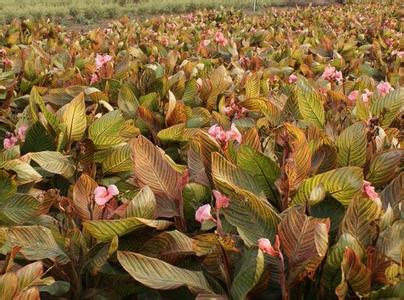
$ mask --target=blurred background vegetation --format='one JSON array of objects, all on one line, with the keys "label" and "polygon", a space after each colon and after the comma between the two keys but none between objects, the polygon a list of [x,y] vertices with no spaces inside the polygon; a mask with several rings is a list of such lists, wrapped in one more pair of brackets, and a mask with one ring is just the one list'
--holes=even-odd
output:
[{"label": "blurred background vegetation", "polygon": [[[0,0],[0,24],[10,23],[13,19],[30,19],[49,18],[64,23],[91,24],[98,23],[104,20],[122,17],[123,15],[140,17],[162,13],[173,14],[186,12],[198,9],[209,9],[216,8],[220,6],[227,7],[232,7],[252,12],[254,0]],[[306,5],[311,3],[315,5],[325,5],[333,3],[372,2],[384,1],[388,5],[388,1],[396,1],[394,0],[287,0],[256,0],[256,11],[273,6]]]},{"label": "blurred background vegetation", "polygon": [[[1,24],[8,23],[14,19],[36,18],[46,18],[57,19],[63,22],[72,22],[82,24],[90,24],[102,20],[116,18],[126,15],[131,16],[141,16],[160,13],[179,13],[189,11],[196,9],[213,8],[220,6],[238,8],[252,11],[254,0],[0,0],[0,20]],[[256,0],[256,6],[257,10],[272,6],[303,4],[312,2],[316,4],[326,4],[332,2],[336,2],[336,0]]]}]

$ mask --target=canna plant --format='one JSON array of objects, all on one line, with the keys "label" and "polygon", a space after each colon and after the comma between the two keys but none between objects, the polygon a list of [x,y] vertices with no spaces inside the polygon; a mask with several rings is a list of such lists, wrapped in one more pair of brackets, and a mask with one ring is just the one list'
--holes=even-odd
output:
[{"label": "canna plant", "polygon": [[401,132],[404,101],[401,72],[402,54],[399,48],[400,28],[397,12],[378,4],[355,4],[342,7],[278,9],[261,16],[247,16],[233,10],[200,11],[181,17],[156,17],[137,22],[123,18],[104,30],[98,29],[80,35],[51,22],[23,21],[5,25],[0,40],[0,96],[1,100],[0,137],[4,148],[0,151],[0,248],[1,258],[0,293],[4,299],[298,299],[404,298],[402,255],[403,152]]}]

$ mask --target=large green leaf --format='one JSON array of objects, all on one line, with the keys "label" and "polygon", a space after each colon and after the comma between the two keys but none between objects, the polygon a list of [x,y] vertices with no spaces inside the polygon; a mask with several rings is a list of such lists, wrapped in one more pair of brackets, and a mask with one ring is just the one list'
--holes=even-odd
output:
[{"label": "large green leaf", "polygon": [[317,268],[327,253],[328,247],[328,233],[330,224],[328,219],[320,219],[309,217],[297,209],[292,207],[287,212],[283,219],[279,224],[279,235],[282,249],[288,258],[289,274],[289,282],[301,281],[307,276],[313,278]]},{"label": "large green leaf", "polygon": [[404,88],[399,88],[389,93],[385,96],[374,100],[376,101],[372,101],[371,110],[373,117],[378,117],[381,121],[381,126],[384,128],[388,128],[393,121],[403,109],[404,105]]},{"label": "large green leaf", "polygon": [[226,219],[230,224],[236,227],[238,232],[246,245],[248,246],[252,246],[257,244],[258,239],[263,238],[268,238],[273,241],[276,233],[276,227],[280,220],[280,218],[276,211],[265,199],[258,197],[247,191],[239,189],[234,189],[231,193],[231,201],[228,207],[222,209]]},{"label": "large green leaf", "polygon": [[27,260],[41,260],[47,258],[60,264],[66,264],[71,260],[59,247],[50,229],[42,226],[17,226],[9,229],[8,236],[9,242],[11,246],[17,246],[21,247],[21,252]]},{"label": "large green leaf", "polygon": [[242,300],[246,299],[247,295],[254,287],[258,282],[263,274],[265,263],[264,256],[262,251],[253,248],[246,251],[243,255],[240,262],[240,267],[237,272],[233,280],[230,292],[233,300]]},{"label": "large green leaf", "polygon": [[81,140],[85,132],[87,124],[86,114],[85,111],[85,106],[84,95],[85,94],[81,93],[67,104],[65,106],[63,112],[62,119],[66,127],[66,133],[68,142]]},{"label": "large green leaf", "polygon": [[146,219],[138,217],[131,217],[127,218],[111,220],[101,220],[85,221],[83,224],[84,228],[95,238],[99,241],[103,242],[107,242],[112,240],[116,236],[122,236],[136,230],[146,227],[150,227],[155,228],[158,230],[163,230],[172,225],[172,222],[164,220],[154,220]]},{"label": "large green leaf", "polygon": [[383,207],[386,211],[389,205],[392,208],[394,213],[398,218],[400,214],[401,210],[399,206],[404,200],[404,172],[401,172],[395,179],[390,182],[390,184],[385,187],[383,191],[379,194],[382,202]]},{"label": "large green leaf", "polygon": [[337,161],[339,166],[357,166],[362,167],[366,162],[367,133],[366,125],[362,122],[358,122],[350,126],[343,131],[338,137],[336,141],[336,144],[338,151]]},{"label": "large green leaf", "polygon": [[176,230],[164,232],[149,240],[142,246],[141,250],[142,254],[158,258],[162,258],[166,261],[171,257],[176,257],[186,255],[195,255],[197,251],[196,246],[197,241],[180,232]]},{"label": "large green leaf", "polygon": [[134,173],[137,181],[140,186],[148,185],[157,196],[164,197],[174,201],[179,199],[181,191],[178,185],[181,177],[180,173],[178,172],[172,167],[163,154],[155,145],[146,138],[140,135],[134,141],[131,145],[134,165]]},{"label": "large green leaf", "polygon": [[371,273],[369,269],[362,263],[359,256],[350,248],[346,248],[344,252],[343,259],[341,265],[341,271],[342,275],[341,282],[337,287],[335,292],[340,300],[345,299],[345,298],[350,288],[358,295],[365,295],[370,292],[371,284]]},{"label": "large green leaf", "polygon": [[123,125],[125,121],[120,110],[115,110],[104,115],[92,123],[89,127],[89,137],[93,142],[97,149],[104,149],[125,142],[119,135],[120,130]]},{"label": "large green leaf", "polygon": [[120,109],[125,115],[126,116],[131,118],[135,118],[139,104],[139,103],[135,95],[132,90],[128,84],[124,84],[121,88],[119,92],[118,99],[118,106]]},{"label": "large green leaf", "polygon": [[340,237],[337,243],[330,248],[325,262],[323,271],[321,281],[323,285],[330,289],[335,289],[341,280],[341,265],[345,249],[349,247],[349,248],[354,250],[357,255],[362,259],[365,253],[363,248],[357,240],[353,236],[348,233],[343,233]]},{"label": "large green leaf", "polygon": [[131,149],[129,145],[125,144],[124,146],[118,147],[113,149],[106,157],[102,162],[102,170],[104,174],[112,174],[116,173],[127,172],[131,170],[133,166],[132,163],[131,153]]},{"label": "large green leaf", "polygon": [[125,218],[132,217],[141,217],[147,219],[154,219],[156,212],[156,200],[154,195],[152,191],[148,186],[144,186],[129,203],[125,211]]},{"label": "large green leaf", "polygon": [[394,260],[397,264],[401,264],[403,259],[403,247],[402,247],[404,239],[404,221],[400,220],[395,222],[392,226],[388,228],[380,234],[379,238],[376,245],[378,250],[383,253],[388,257]]},{"label": "large green leaf", "polygon": [[237,153],[237,165],[242,169],[248,172],[255,177],[261,189],[265,192],[266,196],[270,198],[276,202],[277,198],[277,193],[275,185],[274,186],[276,180],[280,174],[280,170],[279,165],[267,156],[255,150],[249,146],[245,145],[241,145],[240,149]]},{"label": "large green leaf", "polygon": [[17,192],[17,186],[16,181],[9,177],[8,173],[3,170],[0,170],[0,203],[3,203]]},{"label": "large green leaf", "polygon": [[0,208],[0,224],[5,225],[10,225],[21,224],[25,223],[29,221],[38,214],[40,207],[40,202],[32,196],[24,194],[16,194],[4,202],[1,203]]},{"label": "large green leaf", "polygon": [[363,176],[362,169],[358,167],[344,167],[342,168],[336,169],[323,173],[314,176],[305,180],[299,188],[292,202],[293,205],[303,204],[307,202],[313,205],[313,201],[310,201],[310,197],[312,190],[321,184],[327,192],[345,206],[348,206],[353,196],[361,190],[363,183]]},{"label": "large green leaf", "polygon": [[367,180],[373,184],[376,188],[381,187],[388,183],[395,178],[400,170],[400,162],[404,155],[404,151],[400,149],[392,150],[386,151],[379,153],[373,157],[371,161],[369,166],[369,170],[366,177]]},{"label": "large green leaf", "polygon": [[39,120],[29,129],[26,135],[25,141],[21,148],[21,152],[24,154],[30,152],[36,152],[49,150],[52,151],[56,149],[55,145],[54,138],[47,130]]},{"label": "large green leaf", "polygon": [[29,154],[32,160],[39,164],[43,169],[51,173],[59,174],[66,178],[69,178],[73,176],[75,171],[75,165],[68,157],[64,156],[59,152],[53,151],[43,151],[41,152],[37,152]]},{"label": "large green leaf", "polygon": [[347,211],[341,224],[340,229],[342,233],[348,233],[355,237],[364,247],[373,244],[373,241],[377,235],[378,230],[377,225],[375,221],[379,219],[381,215],[381,209],[376,202],[368,198],[357,196],[351,202],[348,207]]},{"label": "large green leaf", "polygon": [[252,193],[258,195],[262,194],[262,190],[255,178],[247,172],[239,168],[231,163],[218,153],[214,152],[212,155],[212,174],[213,180],[216,186],[222,189],[232,188],[237,187],[243,189]]},{"label": "large green leaf", "polygon": [[[31,91],[30,97],[30,101],[37,104],[45,117],[46,120],[56,133],[56,131],[58,131],[60,123],[55,114],[51,113],[45,105],[45,103],[43,99],[38,92],[37,88],[33,87]],[[51,149],[40,149],[43,150],[53,150]]]},{"label": "large green leaf", "polygon": [[132,277],[141,283],[151,288],[167,290],[168,289],[174,289],[182,286],[186,286],[193,292],[204,292],[213,293],[208,282],[202,272],[196,271],[192,271],[174,266],[155,258],[151,258],[140,254],[122,251],[118,251],[117,257],[119,262]]},{"label": "large green leaf", "polygon": [[16,173],[17,174],[16,179],[17,184],[23,184],[41,181],[42,177],[31,165],[21,159],[13,159],[0,164],[0,168],[2,168],[8,171],[12,171]]},{"label": "large green leaf", "polygon": [[294,91],[297,101],[300,113],[304,120],[314,125],[319,128],[323,128],[325,121],[325,113],[321,99],[320,95],[310,84],[305,78],[299,77]]}]

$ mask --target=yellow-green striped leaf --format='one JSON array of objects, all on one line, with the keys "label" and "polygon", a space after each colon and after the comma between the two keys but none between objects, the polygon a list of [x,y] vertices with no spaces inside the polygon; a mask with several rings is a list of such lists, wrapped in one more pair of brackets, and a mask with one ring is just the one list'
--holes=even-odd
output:
[{"label": "yellow-green striped leaf", "polygon": [[404,151],[400,149],[395,150],[391,150],[382,152],[375,155],[372,159],[369,166],[369,170],[367,174],[366,179],[370,182],[377,188],[381,187],[388,183],[395,178],[400,170],[400,162],[404,155]]},{"label": "yellow-green striped leaf", "polygon": [[295,98],[296,98],[300,113],[303,118],[303,120],[308,122],[319,128],[323,128],[325,121],[325,113],[321,99],[319,94],[310,84],[304,77],[300,77],[296,83],[296,87],[294,90]]},{"label": "yellow-green striped leaf", "polygon": [[8,232],[8,238],[11,246],[17,246],[21,247],[21,252],[27,260],[40,260],[48,258],[61,264],[67,264],[71,259],[60,249],[50,229],[42,226],[16,226],[10,228]]},{"label": "yellow-green striped leaf", "polygon": [[111,174],[130,171],[132,168],[131,149],[129,145],[125,143],[125,145],[113,149],[106,157],[102,162],[102,170],[104,174]]},{"label": "yellow-green striped leaf", "polygon": [[377,99],[373,99],[376,101],[372,101],[371,110],[373,117],[377,117],[381,120],[381,125],[383,128],[387,128],[404,108],[404,88],[401,87],[389,93],[385,96]]},{"label": "yellow-green striped leaf", "polygon": [[345,206],[348,206],[354,195],[358,193],[362,187],[363,183],[363,176],[362,169],[358,167],[344,167],[342,168],[336,169],[323,173],[314,176],[305,180],[300,186],[295,196],[292,201],[292,205],[297,205],[307,203],[312,205],[315,204],[310,199],[310,195],[313,189],[321,184],[322,184],[326,192],[327,192]]},{"label": "yellow-green striped leaf", "polygon": [[174,266],[158,259],[149,257],[139,254],[130,252],[118,251],[117,257],[119,262],[123,267],[134,279],[151,288],[165,290],[174,289],[183,286],[187,286],[193,293],[204,292],[213,293],[209,284],[202,272],[198,271],[192,271]]},{"label": "yellow-green striped leaf", "polygon": [[66,125],[66,137],[68,142],[81,140],[85,132],[87,124],[85,109],[84,94],[80,92],[80,94],[64,106],[62,118],[63,123]]},{"label": "yellow-green striped leaf", "polygon": [[367,133],[366,127],[363,122],[359,122],[350,126],[343,131],[338,137],[336,141],[336,144],[338,152],[337,158],[338,166],[363,166],[366,162]]},{"label": "yellow-green striped leaf", "polygon": [[41,152],[37,152],[29,154],[32,160],[39,164],[43,169],[51,173],[57,174],[61,175],[66,178],[69,178],[73,176],[75,171],[75,165],[70,159],[59,152],[53,151],[43,151]]}]

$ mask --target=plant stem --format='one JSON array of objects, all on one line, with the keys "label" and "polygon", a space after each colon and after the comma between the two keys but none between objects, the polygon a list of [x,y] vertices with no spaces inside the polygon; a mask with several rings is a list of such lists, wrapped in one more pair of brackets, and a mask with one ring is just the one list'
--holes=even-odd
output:
[{"label": "plant stem", "polygon": [[282,253],[280,252],[279,251],[279,256],[281,263],[281,276],[280,281],[282,293],[282,300],[287,300],[289,299],[289,295],[286,281],[285,272],[284,258]]}]

